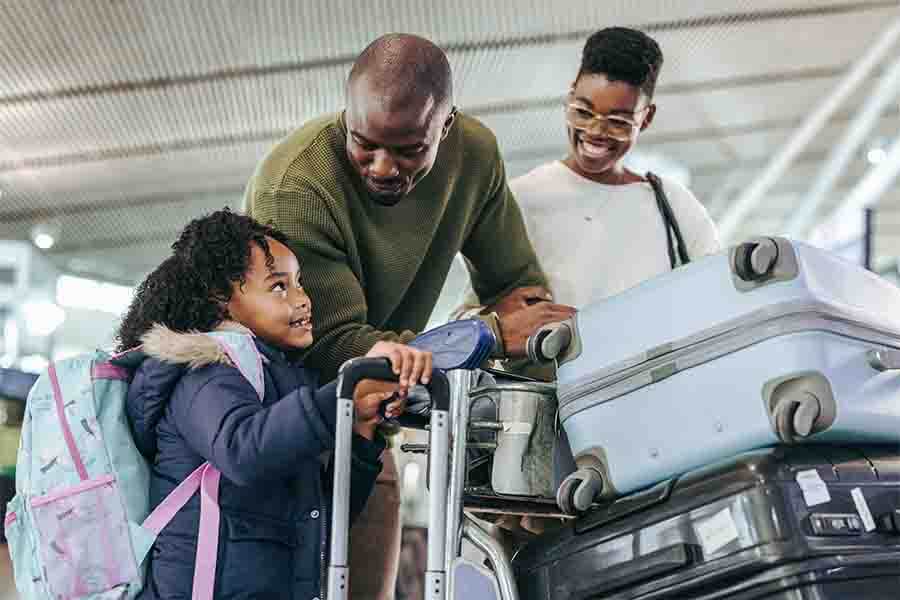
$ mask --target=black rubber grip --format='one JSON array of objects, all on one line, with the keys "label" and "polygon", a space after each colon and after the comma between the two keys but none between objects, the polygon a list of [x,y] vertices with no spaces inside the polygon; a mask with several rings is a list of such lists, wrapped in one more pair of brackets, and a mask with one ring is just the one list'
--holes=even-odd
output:
[{"label": "black rubber grip", "polygon": [[399,380],[399,376],[394,373],[390,361],[386,358],[358,358],[345,362],[339,372],[338,394],[339,398],[352,399],[355,387],[362,379],[370,379],[395,382]]},{"label": "black rubber grip", "polygon": [[[372,379],[397,382],[399,378],[393,371],[390,361],[386,358],[359,358],[348,361],[342,366],[339,373],[338,396],[344,399],[352,399],[355,387],[362,379]],[[445,374],[438,370],[433,370],[429,383],[425,386],[429,393],[433,410],[449,410],[450,392],[449,382]]]}]

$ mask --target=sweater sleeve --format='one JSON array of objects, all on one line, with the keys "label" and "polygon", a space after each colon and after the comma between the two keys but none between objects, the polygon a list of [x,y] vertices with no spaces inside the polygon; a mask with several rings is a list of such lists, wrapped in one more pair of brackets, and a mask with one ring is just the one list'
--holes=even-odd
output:
[{"label": "sweater sleeve", "polygon": [[416,334],[408,330],[400,332],[378,330],[368,324],[368,310],[366,298],[358,277],[353,271],[347,258],[344,236],[353,234],[341,230],[320,193],[313,187],[296,186],[257,190],[252,203],[252,216],[259,221],[272,225],[287,235],[301,265],[303,284],[312,301],[314,332],[315,341],[304,357],[304,363],[319,370],[324,382],[335,378],[339,368],[346,360],[366,354],[377,341],[409,342]]},{"label": "sweater sleeve", "polygon": [[[459,302],[447,316],[448,320],[453,320],[477,317],[487,307],[480,299],[472,285],[471,278],[468,278],[464,291],[456,296]],[[530,213],[527,201],[528,195],[523,193],[526,189],[524,183],[528,180],[527,176],[522,176],[509,182],[509,189],[513,194],[523,218],[526,233],[534,246],[533,236],[535,229],[534,216]],[[465,261],[469,273],[472,267],[469,261]]]},{"label": "sweater sleeve", "polygon": [[517,287],[536,285],[548,285],[528,236],[521,211],[507,183],[504,164],[494,140],[491,159],[495,166],[490,195],[462,248],[462,253],[466,259],[474,291],[483,305],[491,305]]}]

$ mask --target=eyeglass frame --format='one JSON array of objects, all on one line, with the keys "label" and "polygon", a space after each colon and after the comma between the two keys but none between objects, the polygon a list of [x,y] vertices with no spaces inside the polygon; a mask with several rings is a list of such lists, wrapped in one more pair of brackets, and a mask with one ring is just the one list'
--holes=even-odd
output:
[{"label": "eyeglass frame", "polygon": [[[570,109],[582,110],[591,114],[590,123],[599,122],[618,122],[629,125],[631,129],[629,135],[633,135],[634,131],[643,125],[637,121],[626,117],[615,115],[607,115],[599,114],[588,108],[570,99],[563,104],[564,112],[566,116],[566,120],[569,125],[577,129],[586,130],[590,130],[594,128],[593,126],[586,128],[574,125],[570,120],[568,114]],[[634,117],[649,110],[654,105],[650,104],[641,109],[631,114]]]}]

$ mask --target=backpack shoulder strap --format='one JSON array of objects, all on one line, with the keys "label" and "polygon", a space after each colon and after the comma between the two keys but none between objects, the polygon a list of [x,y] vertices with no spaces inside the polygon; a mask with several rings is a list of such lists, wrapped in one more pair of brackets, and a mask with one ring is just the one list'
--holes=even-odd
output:
[{"label": "backpack shoulder strap", "polygon": [[200,495],[200,516],[194,574],[192,598],[196,600],[213,600],[219,536],[220,510],[218,503],[220,472],[206,461],[196,469],[169,494],[144,521],[142,526],[157,536],[176,514],[193,496],[199,489]]},{"label": "backpack shoulder strap", "polygon": [[679,263],[683,265],[688,264],[690,260],[680,228],[672,210],[661,181],[654,173],[647,172],[646,177],[654,192],[658,208],[665,227],[670,265],[673,270]]}]

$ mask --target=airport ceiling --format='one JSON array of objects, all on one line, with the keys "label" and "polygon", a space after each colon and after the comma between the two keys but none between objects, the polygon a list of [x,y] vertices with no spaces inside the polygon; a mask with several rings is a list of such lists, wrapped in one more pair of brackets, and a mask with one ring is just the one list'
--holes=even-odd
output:
[{"label": "airport ceiling", "polygon": [[[619,0],[615,1],[481,0],[327,0],[321,1],[5,0],[0,3],[0,239],[28,239],[37,226],[52,231],[57,243],[47,252],[63,270],[132,283],[158,262],[187,219],[225,205],[240,208],[245,183],[257,162],[277,140],[309,117],[343,108],[343,81],[356,54],[376,36],[394,30],[423,34],[446,48],[454,70],[457,106],[483,121],[496,132],[511,177],[566,153],[561,100],[577,70],[581,46],[591,31],[612,24],[642,28],[659,40],[666,57],[657,92],[658,116],[638,145],[646,159],[683,168],[690,176],[690,186],[717,219],[722,217],[809,115],[837,88],[847,72],[900,14],[898,1],[756,0]],[[887,68],[883,64],[861,82],[754,208],[748,210],[728,240],[781,230],[816,178],[822,165]],[[874,145],[898,138],[900,118],[896,97],[815,216],[828,216],[871,166],[866,155]],[[900,194],[894,185],[878,204],[878,251],[882,257],[900,255]]]}]

